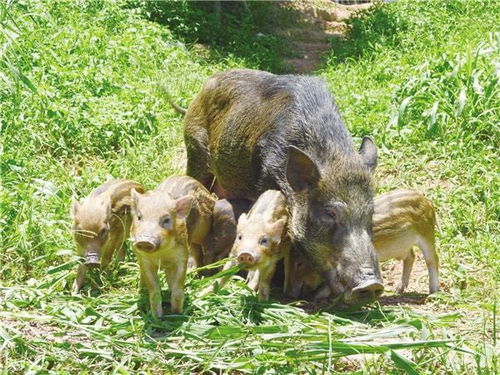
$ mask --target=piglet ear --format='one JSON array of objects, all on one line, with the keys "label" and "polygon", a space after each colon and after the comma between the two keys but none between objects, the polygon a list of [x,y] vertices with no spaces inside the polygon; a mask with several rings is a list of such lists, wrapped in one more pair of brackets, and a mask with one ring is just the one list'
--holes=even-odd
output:
[{"label": "piglet ear", "polygon": [[238,220],[238,224],[240,225],[244,225],[247,222],[248,218],[246,213],[242,213],[239,218]]},{"label": "piglet ear", "polygon": [[80,207],[79,201],[74,198],[73,197],[70,209],[70,214],[73,220],[74,219],[75,219],[78,214],[78,211]]},{"label": "piglet ear", "polygon": [[186,195],[184,196],[179,198],[175,201],[175,205],[176,213],[177,218],[184,219],[189,215],[194,199],[195,198],[191,195]]},{"label": "piglet ear", "polygon": [[135,188],[132,188],[130,191],[130,205],[131,209],[135,211],[137,207],[137,204],[141,194],[137,192]]},{"label": "piglet ear", "polygon": [[283,236],[285,235],[284,230],[285,227],[287,222],[286,218],[281,218],[273,223],[271,226],[270,231],[270,235],[272,239],[276,244],[280,243]]}]

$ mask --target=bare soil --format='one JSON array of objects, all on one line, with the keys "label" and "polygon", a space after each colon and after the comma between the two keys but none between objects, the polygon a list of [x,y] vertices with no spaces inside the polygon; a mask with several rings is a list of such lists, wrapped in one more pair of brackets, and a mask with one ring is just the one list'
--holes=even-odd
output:
[{"label": "bare soil", "polygon": [[281,29],[278,33],[290,39],[291,46],[296,52],[296,57],[285,59],[285,64],[291,67],[295,73],[307,73],[316,70],[319,66],[322,57],[331,47],[329,40],[331,38],[343,38],[347,30],[347,26],[345,22],[354,13],[360,10],[366,9],[372,5],[370,4],[341,5],[330,0],[304,0],[306,1],[286,2],[282,2],[280,6],[291,9],[299,13],[299,19],[297,23]]}]

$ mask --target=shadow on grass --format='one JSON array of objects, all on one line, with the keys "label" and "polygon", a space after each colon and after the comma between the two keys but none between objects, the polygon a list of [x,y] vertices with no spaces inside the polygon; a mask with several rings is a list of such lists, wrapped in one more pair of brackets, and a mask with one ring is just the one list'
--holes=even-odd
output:
[{"label": "shadow on grass", "polygon": [[208,48],[201,48],[200,53],[215,63],[226,60],[229,55],[245,60],[247,66],[277,73],[291,72],[291,67],[285,66],[283,62],[283,57],[293,57],[294,53],[288,40],[277,30],[301,22],[301,15],[298,11],[282,6],[277,2],[218,2],[221,8],[217,13],[215,1],[168,1],[160,2],[144,1],[139,5],[146,17],[153,21],[166,26],[175,38],[195,47],[201,45]]},{"label": "shadow on grass", "polygon": [[385,296],[380,297],[380,304],[383,306],[392,306],[402,304],[416,305],[420,305],[425,304],[426,300],[429,295],[421,293],[406,293],[401,295]]},{"label": "shadow on grass", "polygon": [[396,47],[400,44],[403,33],[408,27],[407,21],[401,17],[400,12],[396,11],[390,4],[376,3],[372,7],[357,13],[346,21],[349,30],[345,38],[331,38],[332,48],[328,59],[337,63],[343,63],[349,59],[357,59],[375,52],[382,49],[391,49]]}]

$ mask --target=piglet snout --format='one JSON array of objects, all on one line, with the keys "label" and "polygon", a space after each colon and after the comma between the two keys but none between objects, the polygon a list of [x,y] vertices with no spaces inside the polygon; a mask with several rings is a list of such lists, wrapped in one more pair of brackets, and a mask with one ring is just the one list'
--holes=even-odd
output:
[{"label": "piglet snout", "polygon": [[247,252],[243,252],[238,255],[237,259],[239,263],[244,264],[251,266],[255,264],[256,263],[256,259],[255,258],[251,253]]},{"label": "piglet snout", "polygon": [[90,268],[96,268],[100,266],[100,262],[99,257],[97,252],[88,252],[86,256],[85,262],[85,266],[86,266]]},{"label": "piglet snout", "polygon": [[157,247],[155,243],[151,241],[147,240],[146,240],[135,241],[134,246],[140,251],[149,252],[153,252]]}]

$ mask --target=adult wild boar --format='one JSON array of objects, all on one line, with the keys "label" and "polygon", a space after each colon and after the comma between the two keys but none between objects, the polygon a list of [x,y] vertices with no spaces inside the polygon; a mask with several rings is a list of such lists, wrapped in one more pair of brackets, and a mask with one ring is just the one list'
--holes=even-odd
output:
[{"label": "adult wild boar", "polygon": [[209,187],[215,182],[214,190],[221,197],[255,200],[264,191],[270,189],[281,190],[286,197],[290,212],[289,233],[296,247],[303,251],[328,281],[331,289],[336,293],[344,292],[350,302],[366,302],[376,299],[383,291],[379,267],[371,239],[371,226],[373,207],[372,176],[377,160],[376,146],[369,137],[364,138],[359,152],[355,152],[351,137],[343,122],[332,97],[323,81],[313,77],[289,75],[277,75],[255,70],[230,70],[209,78],[186,112],[184,133],[187,152],[187,173]]}]

